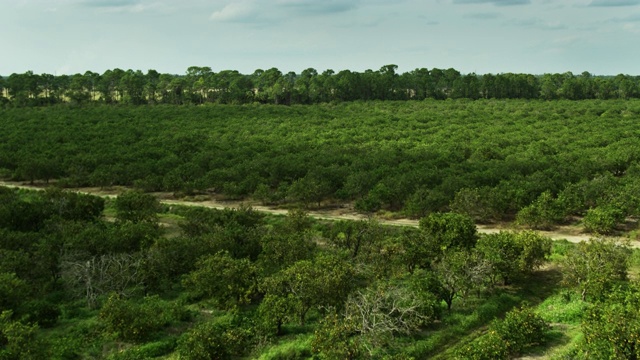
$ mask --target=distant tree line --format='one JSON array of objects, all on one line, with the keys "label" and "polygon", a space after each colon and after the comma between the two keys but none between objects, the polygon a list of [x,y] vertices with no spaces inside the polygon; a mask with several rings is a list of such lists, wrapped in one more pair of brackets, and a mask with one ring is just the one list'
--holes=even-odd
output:
[{"label": "distant tree line", "polygon": [[67,75],[36,74],[31,71],[20,74],[15,73],[5,77],[0,76],[0,103],[15,106],[40,106],[61,103],[82,104],[86,103],[127,104],[139,105],[148,104],[201,104],[205,103],[242,104],[255,102],[286,105],[325,103],[335,101],[410,100],[462,98],[475,99],[563,99],[572,100],[595,99],[627,99],[640,97],[640,77],[620,74],[616,76],[595,76],[587,72],[576,75],[570,72],[540,75],[507,73],[495,74],[462,74],[455,69],[421,68],[399,74],[396,65],[384,65],[378,71],[368,70],[361,72],[343,70],[337,73],[330,69],[320,73],[311,67],[298,74],[294,72],[283,73],[275,67],[267,70],[258,69],[249,75],[233,70],[224,70],[216,73],[209,67],[190,66],[184,75],[161,74],[154,70],[148,70],[146,74],[139,70],[110,69],[101,74],[89,71],[83,74]]}]

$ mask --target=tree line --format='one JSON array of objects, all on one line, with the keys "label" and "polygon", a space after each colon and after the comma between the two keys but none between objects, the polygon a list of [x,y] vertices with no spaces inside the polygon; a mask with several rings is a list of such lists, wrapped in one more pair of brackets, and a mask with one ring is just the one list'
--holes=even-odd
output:
[{"label": "tree line", "polygon": [[31,71],[0,77],[0,102],[10,106],[40,106],[61,103],[83,104],[88,103],[123,104],[197,104],[212,103],[229,104],[264,103],[290,105],[295,104],[312,104],[342,101],[452,99],[564,99],[573,100],[596,99],[627,99],[640,97],[640,77],[621,74],[614,76],[595,76],[586,71],[577,75],[570,72],[540,75],[508,73],[492,74],[462,74],[455,69],[421,68],[402,73],[397,72],[397,65],[384,65],[378,71],[368,70],[361,72],[343,70],[338,72],[328,69],[322,72],[309,68],[298,74],[294,72],[284,73],[276,68],[266,70],[258,69],[251,74],[242,74],[235,70],[224,70],[216,73],[209,67],[190,66],[184,75],[162,74],[153,69],[144,73],[140,70],[110,69],[101,74],[92,71],[70,75],[35,74]]}]

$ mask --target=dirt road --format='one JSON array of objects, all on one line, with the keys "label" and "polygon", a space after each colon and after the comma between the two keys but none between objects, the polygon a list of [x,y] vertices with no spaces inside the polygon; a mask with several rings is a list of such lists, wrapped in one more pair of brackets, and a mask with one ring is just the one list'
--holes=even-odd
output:
[{"label": "dirt road", "polygon": [[[288,210],[264,206],[253,203],[234,201],[219,201],[215,200],[195,201],[189,201],[170,199],[174,196],[170,193],[154,193],[158,198],[161,203],[169,205],[195,206],[218,209],[231,208],[236,208],[243,204],[251,206],[254,210],[271,214],[286,215]],[[309,216],[317,219],[326,220],[361,220],[369,218],[365,215],[357,213],[347,208],[339,208],[328,210],[312,210],[308,212]],[[571,227],[559,227],[554,231],[537,231],[541,234],[549,237],[555,240],[565,239],[571,242],[588,241],[592,236],[588,234],[576,233],[576,229]],[[84,188],[72,189],[66,190],[86,194],[100,196],[106,198],[115,198],[120,193],[127,189],[122,187],[107,190],[98,188]],[[410,219],[390,219],[376,219],[382,224],[386,225],[418,227],[418,221]],[[23,184],[25,183],[0,181],[0,186],[33,190],[44,190],[45,186]],[[495,233],[510,229],[482,225],[478,225],[478,232],[485,234]],[[640,248],[640,244],[634,241],[631,245],[636,248]]]}]

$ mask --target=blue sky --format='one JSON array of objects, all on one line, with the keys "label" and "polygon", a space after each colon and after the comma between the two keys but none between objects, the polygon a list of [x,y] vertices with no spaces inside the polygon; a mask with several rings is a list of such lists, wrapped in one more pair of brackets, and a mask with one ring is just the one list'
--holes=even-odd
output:
[{"label": "blue sky", "polygon": [[455,68],[464,73],[499,73],[512,72],[537,74],[570,71],[577,73],[587,71],[599,75],[631,74],[640,76],[640,0],[315,0],[0,0],[4,34],[0,39],[0,76],[30,70],[37,73],[70,74],[88,70],[99,72],[115,68],[141,70],[154,69],[163,73],[184,74],[188,66],[209,66],[215,71],[231,69],[250,74],[256,69],[278,68],[283,72],[294,71],[298,73],[306,68],[363,71],[367,69],[377,70],[385,64],[397,64],[400,72],[421,68]]}]

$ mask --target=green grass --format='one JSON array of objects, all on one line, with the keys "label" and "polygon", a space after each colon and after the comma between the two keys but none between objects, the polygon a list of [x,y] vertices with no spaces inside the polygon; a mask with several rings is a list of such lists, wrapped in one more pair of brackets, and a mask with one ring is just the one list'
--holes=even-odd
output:
[{"label": "green grass", "polygon": [[582,316],[588,305],[587,303],[581,300],[579,295],[564,289],[559,294],[553,295],[537,306],[537,311],[548,323],[558,323],[574,325],[579,325],[582,320]]},{"label": "green grass", "polygon": [[266,346],[260,350],[258,360],[285,360],[306,359],[311,358],[312,354],[311,347],[311,343],[313,338],[312,334],[306,333],[308,334],[298,334],[288,337],[281,338],[278,342],[270,346]]}]

